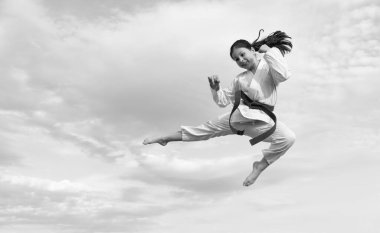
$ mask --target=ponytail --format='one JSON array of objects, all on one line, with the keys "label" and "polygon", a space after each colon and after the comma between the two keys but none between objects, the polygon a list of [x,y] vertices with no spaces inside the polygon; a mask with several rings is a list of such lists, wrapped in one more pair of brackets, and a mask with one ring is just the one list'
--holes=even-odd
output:
[{"label": "ponytail", "polygon": [[252,47],[256,50],[254,51],[258,51],[261,46],[265,44],[269,47],[276,47],[281,51],[282,55],[285,55],[285,53],[289,53],[291,50],[293,46],[290,40],[288,39],[292,39],[285,32],[277,31],[272,33],[265,38],[261,40],[257,41],[260,37],[261,32],[265,30],[261,29],[257,38],[252,44]]}]

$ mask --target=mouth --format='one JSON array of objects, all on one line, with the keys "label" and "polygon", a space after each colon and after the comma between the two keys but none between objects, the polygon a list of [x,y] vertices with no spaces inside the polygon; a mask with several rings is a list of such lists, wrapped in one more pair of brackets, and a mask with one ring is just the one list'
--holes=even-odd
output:
[{"label": "mouth", "polygon": [[249,63],[247,62],[244,62],[240,63],[240,66],[245,66]]},{"label": "mouth", "polygon": [[243,68],[247,67],[248,65],[248,63],[242,63],[239,65]]}]

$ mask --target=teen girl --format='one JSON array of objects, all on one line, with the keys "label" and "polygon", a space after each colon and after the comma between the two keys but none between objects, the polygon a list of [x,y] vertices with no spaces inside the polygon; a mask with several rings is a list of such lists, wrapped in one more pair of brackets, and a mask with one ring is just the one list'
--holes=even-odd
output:
[{"label": "teen girl", "polygon": [[218,76],[214,75],[208,78],[213,98],[217,105],[221,107],[225,107],[231,103],[234,104],[232,112],[224,114],[213,120],[207,122],[198,126],[181,126],[181,130],[174,133],[163,136],[144,139],[143,145],[158,143],[164,146],[169,142],[174,141],[194,141],[207,140],[214,137],[229,135],[234,134],[246,135],[252,138],[250,141],[252,145],[260,141],[269,142],[270,146],[262,151],[263,155],[262,159],[253,163],[253,169],[243,183],[244,186],[248,186],[254,183],[263,170],[283,155],[293,144],[295,140],[295,134],[283,123],[277,120],[275,115],[272,112],[277,99],[277,88],[280,83],[285,81],[291,76],[286,62],[284,58],[285,53],[289,53],[292,47],[292,43],[287,39],[291,38],[283,32],[277,31],[273,33],[264,39],[258,41],[261,31],[261,29],[258,37],[252,44],[245,40],[239,40],[232,44],[230,51],[230,55],[237,65],[246,70],[234,78],[230,87],[221,89]]}]

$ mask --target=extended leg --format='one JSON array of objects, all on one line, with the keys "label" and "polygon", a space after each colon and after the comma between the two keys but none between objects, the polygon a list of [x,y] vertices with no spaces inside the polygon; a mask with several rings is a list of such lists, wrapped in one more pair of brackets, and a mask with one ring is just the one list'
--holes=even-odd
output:
[{"label": "extended leg", "polygon": [[169,142],[174,141],[182,141],[182,133],[181,131],[177,131],[177,132],[164,136],[158,137],[148,138],[143,141],[144,146],[145,145],[149,144],[158,143],[164,146]]},{"label": "extended leg", "polygon": [[174,141],[196,141],[207,140],[214,137],[222,136],[232,134],[232,132],[230,129],[228,121],[229,119],[229,114],[227,113],[213,120],[205,122],[206,123],[196,126],[182,126],[180,131],[168,135],[157,137],[153,137],[145,139],[143,143],[145,145],[149,144],[158,143],[164,146],[169,142]]}]

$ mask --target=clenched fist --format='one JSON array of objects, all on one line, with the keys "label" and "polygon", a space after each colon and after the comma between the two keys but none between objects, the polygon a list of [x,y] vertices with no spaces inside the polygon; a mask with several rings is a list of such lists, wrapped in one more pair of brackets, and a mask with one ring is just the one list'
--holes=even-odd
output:
[{"label": "clenched fist", "polygon": [[220,88],[220,81],[217,75],[213,75],[209,77],[208,78],[210,86],[213,90],[218,91]]}]

